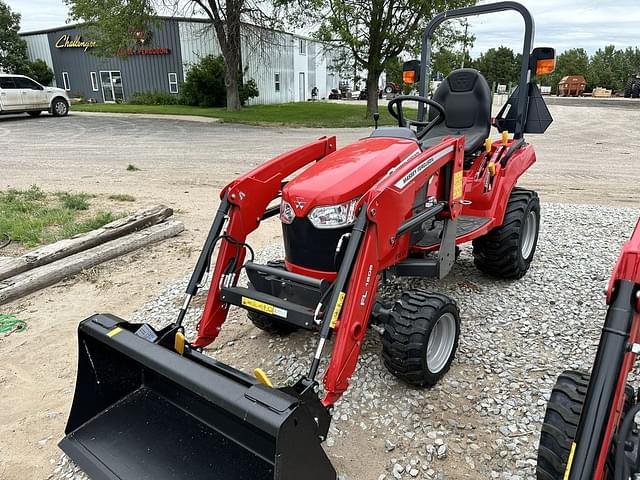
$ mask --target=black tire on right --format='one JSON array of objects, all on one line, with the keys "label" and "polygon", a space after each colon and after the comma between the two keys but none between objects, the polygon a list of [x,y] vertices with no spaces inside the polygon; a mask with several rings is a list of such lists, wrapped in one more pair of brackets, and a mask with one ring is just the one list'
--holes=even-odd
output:
[{"label": "black tire on right", "polygon": [[[488,275],[505,279],[519,279],[526,273],[535,254],[540,226],[540,207],[538,195],[533,191],[515,187],[510,194],[502,225],[494,228],[486,234],[473,240],[473,250],[474,262],[477,268]],[[522,251],[522,244],[524,236],[526,220],[531,212],[535,214],[536,223],[532,249],[525,259]]]},{"label": "black tire on right", "polygon": [[640,81],[635,81],[637,82],[633,84],[631,90],[631,98],[640,98]]},{"label": "black tire on right", "polygon": [[634,82],[633,78],[630,78],[625,85],[624,92],[624,97],[626,98],[630,98],[632,94],[632,88],[634,84]]},{"label": "black tire on right", "polygon": [[541,432],[537,461],[536,478],[540,480],[563,480],[571,446],[575,438],[576,431],[586,396],[590,375],[582,371],[566,370],[558,378],[549,399]]},{"label": "black tire on right", "polygon": [[53,101],[51,105],[51,115],[58,117],[65,116],[68,114],[69,108],[68,102],[64,99],[60,97],[56,97]]}]

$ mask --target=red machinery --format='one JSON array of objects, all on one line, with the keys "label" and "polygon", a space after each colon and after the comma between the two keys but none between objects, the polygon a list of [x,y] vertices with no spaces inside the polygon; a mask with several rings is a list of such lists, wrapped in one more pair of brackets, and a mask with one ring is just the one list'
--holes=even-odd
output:
[{"label": "red machinery", "polygon": [[591,373],[569,370],[560,375],[549,400],[542,430],[538,455],[537,479],[544,480],[625,480],[636,477],[640,472],[640,438],[635,420],[640,408],[635,390],[626,382],[636,363],[636,358],[640,350],[640,219],[631,237],[624,245],[610,279],[606,299],[609,306],[596,356]]},{"label": "red machinery", "polygon": [[[61,448],[97,479],[177,478],[319,480],[336,479],[336,472],[320,446],[328,431],[334,404],[347,389],[368,326],[375,323],[382,334],[384,364],[397,376],[416,386],[434,385],[448,370],[457,349],[460,321],[457,304],[445,295],[418,290],[407,291],[392,306],[375,301],[378,284],[396,276],[444,278],[455,263],[457,244],[473,240],[475,263],[482,270],[500,278],[518,278],[525,274],[534,255],[539,227],[539,201],[535,192],[515,187],[518,178],[536,161],[533,147],[524,141],[524,133],[542,133],[552,121],[538,90],[529,80],[533,73],[553,70],[553,49],[532,49],[534,23],[527,9],[511,1],[445,12],[435,17],[425,32],[422,61],[406,64],[407,76],[420,81],[420,96],[400,96],[389,102],[389,111],[398,121],[398,128],[376,128],[370,136],[337,150],[335,137],[325,137],[272,159],[230,183],[221,191],[221,202],[175,323],[157,332],[148,325],[135,325],[110,315],[95,315],[81,323],[78,379],[75,399]],[[520,86],[495,121],[491,120],[491,93],[485,78],[474,69],[454,70],[430,99],[426,97],[431,33],[446,19],[505,10],[517,10],[526,21]],[[293,385],[275,389],[260,370],[256,379],[206,356],[200,350],[215,340],[232,304],[246,309],[256,327],[283,335],[299,328],[319,332],[318,346],[308,372]],[[255,262],[246,237],[268,218],[280,216],[286,259],[262,265]],[[206,304],[194,342],[185,341],[182,324],[188,307],[211,264],[218,245]],[[332,338],[333,347],[324,376],[324,398],[315,377]],[[417,119],[407,119],[402,108],[406,100],[420,103]],[[503,134],[499,141],[489,140],[492,124]],[[237,284],[243,268],[251,283],[245,287]]]}]

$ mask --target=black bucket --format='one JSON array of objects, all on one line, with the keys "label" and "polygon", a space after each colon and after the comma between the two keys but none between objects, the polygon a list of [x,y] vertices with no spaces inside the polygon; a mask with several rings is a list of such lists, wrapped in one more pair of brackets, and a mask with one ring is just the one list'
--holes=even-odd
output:
[{"label": "black bucket", "polygon": [[336,480],[336,473],[320,444],[317,422],[301,398],[263,385],[254,378],[190,349],[181,355],[161,343],[165,331],[154,332],[147,325],[141,330],[148,335],[135,334],[142,325],[130,324],[110,315],[96,315],[83,321],[79,327],[79,362],[76,389],[71,412],[60,448],[94,480],[154,480],[177,479],[238,480]]}]

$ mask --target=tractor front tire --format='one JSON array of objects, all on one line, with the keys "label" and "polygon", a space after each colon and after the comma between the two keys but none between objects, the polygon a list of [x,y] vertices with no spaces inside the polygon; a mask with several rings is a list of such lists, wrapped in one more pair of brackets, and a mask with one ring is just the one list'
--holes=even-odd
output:
[{"label": "tractor front tire", "polygon": [[400,300],[396,301],[385,321],[382,339],[384,364],[390,372],[400,379],[412,385],[420,387],[433,386],[446,374],[455,356],[459,338],[460,326],[459,310],[455,302],[447,296],[418,289],[403,293]]},{"label": "tractor front tire", "polygon": [[542,427],[538,452],[536,475],[538,480],[563,480],[572,443],[573,443],[586,396],[590,376],[587,372],[568,370],[559,375],[548,402],[544,420]]},{"label": "tractor front tire", "polygon": [[288,335],[298,330],[296,327],[273,319],[269,316],[255,311],[247,311],[247,315],[250,321],[259,329],[273,335],[284,336]]},{"label": "tractor front tire", "polygon": [[506,209],[503,224],[494,228],[485,235],[473,240],[473,248],[474,262],[477,268],[488,275],[505,279],[519,279],[525,275],[535,254],[540,226],[540,205],[538,196],[536,192],[516,187],[512,191]]}]

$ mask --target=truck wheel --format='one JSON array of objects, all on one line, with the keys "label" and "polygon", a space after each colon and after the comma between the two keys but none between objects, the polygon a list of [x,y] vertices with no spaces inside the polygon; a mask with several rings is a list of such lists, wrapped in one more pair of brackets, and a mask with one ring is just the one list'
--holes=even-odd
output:
[{"label": "truck wheel", "polygon": [[517,279],[522,277],[527,271],[534,256],[537,244],[540,222],[540,208],[538,196],[536,192],[515,187],[511,193],[505,213],[503,224],[493,229],[485,235],[473,240],[473,248],[474,262],[477,268],[487,274],[504,279]]},{"label": "truck wheel", "polygon": [[382,338],[383,350],[382,354],[384,363],[388,370],[397,377],[412,385],[422,387],[435,385],[448,371],[456,353],[460,329],[459,309],[453,300],[445,295],[432,293],[419,289],[403,293],[399,301],[396,301],[385,321]]},{"label": "truck wheel", "polygon": [[33,117],[37,117],[41,115],[42,112],[40,111],[29,111],[28,114],[29,115]]},{"label": "truck wheel", "polygon": [[51,111],[52,115],[57,117],[66,116],[69,110],[67,101],[62,98],[57,98],[52,101]]}]

